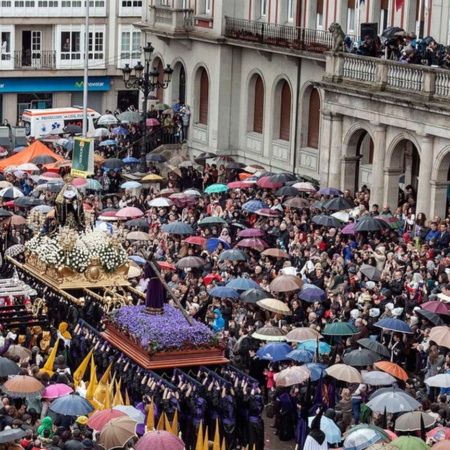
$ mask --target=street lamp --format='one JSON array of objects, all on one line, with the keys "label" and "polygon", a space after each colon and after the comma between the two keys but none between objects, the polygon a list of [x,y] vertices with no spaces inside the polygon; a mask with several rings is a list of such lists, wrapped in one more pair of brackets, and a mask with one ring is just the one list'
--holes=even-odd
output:
[{"label": "street lamp", "polygon": [[173,70],[168,64],[164,70],[164,77],[162,82],[159,81],[159,74],[158,69],[154,66],[150,71],[150,65],[154,49],[150,42],[143,48],[145,67],[139,62],[135,65],[134,70],[126,64],[122,71],[124,84],[127,89],[138,89],[142,91],[144,99],[141,145],[139,173],[147,173],[146,155],[147,151],[146,144],[146,135],[147,103],[150,92],[156,89],[167,89],[171,81]]}]

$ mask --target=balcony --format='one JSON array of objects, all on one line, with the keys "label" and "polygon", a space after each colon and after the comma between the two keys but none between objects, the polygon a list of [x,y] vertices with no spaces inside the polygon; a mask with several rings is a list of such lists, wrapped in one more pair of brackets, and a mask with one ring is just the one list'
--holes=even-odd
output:
[{"label": "balcony", "polygon": [[375,91],[386,91],[409,96],[414,95],[420,96],[420,100],[424,101],[435,100],[450,100],[450,70],[435,68],[419,65],[406,64],[388,60],[341,53],[326,53],[326,73],[323,80],[339,84],[349,84],[355,87],[363,87],[368,90]]},{"label": "balcony", "polygon": [[298,27],[281,25],[258,21],[226,17],[225,35],[227,38],[251,42],[296,50],[322,53],[332,48],[332,35],[328,31],[308,29]]},{"label": "balcony", "polygon": [[161,6],[150,6],[150,15],[148,23],[146,24],[146,28],[155,32],[174,33],[186,33],[194,29],[194,10],[190,9],[184,9]]},{"label": "balcony", "polygon": [[49,50],[45,51],[34,52],[27,50],[29,51],[14,51],[14,68],[24,70],[28,69],[32,70],[37,69],[56,69],[56,51]]}]

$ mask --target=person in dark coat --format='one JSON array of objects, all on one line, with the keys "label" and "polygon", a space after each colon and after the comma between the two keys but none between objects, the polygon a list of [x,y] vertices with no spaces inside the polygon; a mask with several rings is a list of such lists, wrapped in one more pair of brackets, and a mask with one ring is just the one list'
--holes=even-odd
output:
[{"label": "person in dark coat", "polygon": [[[163,314],[164,300],[165,296],[164,287],[154,270],[149,264],[147,264],[144,271],[144,277],[149,280],[147,285],[145,307],[147,313],[154,315]],[[149,256],[152,258],[152,255]]]}]

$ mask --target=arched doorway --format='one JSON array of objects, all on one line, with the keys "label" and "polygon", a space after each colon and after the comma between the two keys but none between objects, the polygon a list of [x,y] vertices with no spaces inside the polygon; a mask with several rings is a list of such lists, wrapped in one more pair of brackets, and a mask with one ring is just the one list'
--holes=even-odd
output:
[{"label": "arched doorway", "polygon": [[264,81],[259,73],[254,73],[249,81],[248,90],[248,98],[247,96],[248,103],[247,131],[252,133],[263,134],[264,128],[264,119],[265,97],[265,92]]},{"label": "arched doorway", "polygon": [[[162,84],[163,84],[164,80],[164,67],[163,63],[159,57],[157,57],[152,61],[151,65],[152,69],[155,68],[158,72],[158,82]],[[159,103],[163,103],[163,100],[164,90],[160,88],[153,93],[157,98],[157,102]]]},{"label": "arched doorway", "polygon": [[176,103],[177,100],[180,99],[182,104],[186,103],[186,74],[184,64],[178,61],[173,68],[174,72],[173,71],[171,86],[172,84],[172,103]]}]

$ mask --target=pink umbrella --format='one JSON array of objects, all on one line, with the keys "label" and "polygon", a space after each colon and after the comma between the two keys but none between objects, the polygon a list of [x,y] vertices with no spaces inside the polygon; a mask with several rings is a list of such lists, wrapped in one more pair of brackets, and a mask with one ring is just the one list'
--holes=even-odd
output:
[{"label": "pink umbrella", "polygon": [[157,119],[153,118],[150,118],[146,119],[146,126],[157,126],[159,125],[159,121]]},{"label": "pink umbrella", "polygon": [[94,430],[101,431],[102,429],[110,420],[125,416],[127,415],[123,412],[118,410],[112,409],[106,409],[95,412],[88,420],[87,425]]},{"label": "pink umbrella", "polygon": [[342,234],[356,234],[354,228],[356,224],[355,223],[351,223],[347,225],[341,230]]},{"label": "pink umbrella", "polygon": [[179,438],[170,432],[162,430],[156,430],[147,433],[141,437],[134,447],[137,450],[157,449],[160,450],[183,450],[185,446],[184,442]]},{"label": "pink umbrella", "polygon": [[258,237],[264,236],[264,231],[258,229],[252,228],[248,228],[250,229],[247,229],[240,231],[238,235],[240,239],[241,238]]},{"label": "pink umbrella", "polygon": [[447,316],[449,312],[449,309],[450,305],[439,301],[430,301],[422,304],[421,307],[436,314],[441,314]]},{"label": "pink umbrella", "polygon": [[237,246],[244,247],[251,247],[268,248],[269,246],[266,242],[259,238],[257,237],[253,237],[255,238],[247,238],[242,240],[237,243]]},{"label": "pink umbrella", "polygon": [[283,183],[277,182],[273,182],[269,181],[270,177],[271,176],[267,176],[260,178],[257,182],[257,184],[259,187],[272,189],[277,189],[283,186]]},{"label": "pink umbrella", "polygon": [[87,185],[88,183],[86,179],[80,178],[74,178],[72,182],[73,185],[77,187],[82,187]]},{"label": "pink umbrella", "polygon": [[120,218],[130,218],[139,217],[144,215],[144,212],[139,209],[140,208],[132,207],[126,207],[121,209],[116,213],[115,217]]},{"label": "pink umbrella", "polygon": [[69,394],[73,392],[73,391],[74,390],[65,384],[61,383],[58,383],[47,386],[41,396],[44,398],[51,399],[55,399]]},{"label": "pink umbrella", "polygon": [[46,172],[40,175],[41,180],[42,179],[47,180],[61,179],[61,177],[59,174],[52,172]]},{"label": "pink umbrella", "polygon": [[177,207],[182,208],[192,206],[197,203],[197,199],[191,196],[184,193],[174,193],[169,196],[169,197]]},{"label": "pink umbrella", "polygon": [[242,181],[235,181],[227,184],[227,188],[228,187],[231,189],[246,188],[250,187],[249,184]]},{"label": "pink umbrella", "polygon": [[282,214],[279,210],[275,210],[264,208],[256,211],[255,212],[256,214],[267,217],[278,217],[282,215]]}]

